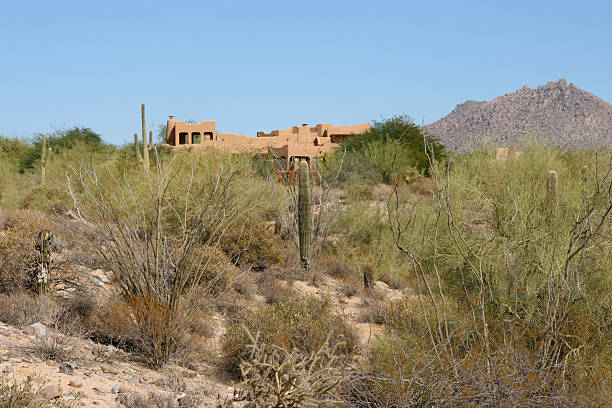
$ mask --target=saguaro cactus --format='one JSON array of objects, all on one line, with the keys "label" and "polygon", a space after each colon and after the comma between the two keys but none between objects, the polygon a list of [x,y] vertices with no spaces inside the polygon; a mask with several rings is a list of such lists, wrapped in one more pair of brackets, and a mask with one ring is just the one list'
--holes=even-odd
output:
[{"label": "saguaro cactus", "polygon": [[143,145],[143,164],[145,168],[145,169],[149,169],[149,150],[146,137],[147,137],[146,130],[145,107],[145,106],[144,102],[141,106],[142,131]]},{"label": "saguaro cactus", "polygon": [[45,184],[46,174],[46,166],[47,162],[50,158],[51,153],[51,149],[49,146],[48,150],[46,146],[47,137],[45,133],[42,133],[42,137],[41,162],[41,185]]},{"label": "saguaro cactus", "polygon": [[140,150],[138,135],[138,133],[134,133],[134,141],[136,153],[136,157],[138,161],[138,162],[142,163],[143,160],[142,157]]},{"label": "saguaro cactus", "polygon": [[558,189],[557,191],[558,185],[558,181],[557,172],[553,170],[550,170],[548,174],[547,187],[547,191],[550,199],[555,200],[557,197]]},{"label": "saguaro cactus", "polygon": [[300,256],[303,270],[309,269],[310,241],[311,239],[311,206],[309,190],[309,168],[307,160],[301,160],[299,164],[298,216],[298,229]]},{"label": "saguaro cactus", "polygon": [[145,110],[145,104],[142,104],[141,107],[142,134],[142,154],[141,154],[138,137],[138,133],[134,133],[134,141],[136,152],[136,157],[139,162],[142,163],[144,168],[148,170],[150,161],[149,160],[149,150],[152,145],[152,131],[149,132],[149,142],[147,143],[146,125]]}]

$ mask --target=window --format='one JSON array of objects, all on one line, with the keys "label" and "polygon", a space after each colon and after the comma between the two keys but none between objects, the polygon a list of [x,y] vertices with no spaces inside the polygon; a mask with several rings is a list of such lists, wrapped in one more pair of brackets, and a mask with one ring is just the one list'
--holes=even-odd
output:
[{"label": "window", "polygon": [[183,145],[187,143],[187,139],[188,133],[184,132],[179,134],[179,139],[178,143],[179,145]]},{"label": "window", "polygon": [[193,132],[192,135],[192,143],[195,144],[200,144],[202,141],[201,134],[198,132]]}]

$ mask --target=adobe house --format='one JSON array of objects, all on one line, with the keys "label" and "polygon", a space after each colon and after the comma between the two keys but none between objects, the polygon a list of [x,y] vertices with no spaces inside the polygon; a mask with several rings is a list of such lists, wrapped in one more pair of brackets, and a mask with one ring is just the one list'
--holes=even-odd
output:
[{"label": "adobe house", "polygon": [[358,125],[334,126],[330,124],[318,124],[312,128],[305,124],[282,130],[274,130],[269,133],[257,132],[257,137],[248,137],[244,135],[229,133],[216,133],[216,121],[205,121],[194,124],[177,121],[171,116],[167,123],[166,138],[166,143],[177,148],[196,148],[213,147],[234,152],[256,152],[265,153],[270,152],[276,156],[285,158],[287,170],[293,158],[304,158],[310,162],[312,158],[321,157],[324,153],[331,152],[343,140],[356,134],[360,134],[370,129],[370,125],[366,122]]}]

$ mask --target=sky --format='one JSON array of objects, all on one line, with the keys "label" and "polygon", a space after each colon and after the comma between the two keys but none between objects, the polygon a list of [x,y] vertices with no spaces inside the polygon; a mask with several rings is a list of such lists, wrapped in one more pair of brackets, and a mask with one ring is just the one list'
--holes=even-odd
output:
[{"label": "sky", "polygon": [[607,101],[612,101],[612,1],[387,1],[333,0],[285,1],[82,1],[0,1],[0,135],[26,138],[38,133],[77,126],[90,127],[111,144],[129,142],[140,128],[140,104],[146,103],[148,128],[155,128],[173,114],[177,120],[217,120],[217,131],[255,136],[257,131],[269,131],[306,123],[358,124],[406,113],[418,124],[427,124],[442,118],[466,100],[489,100],[527,85],[533,87],[563,78]]}]

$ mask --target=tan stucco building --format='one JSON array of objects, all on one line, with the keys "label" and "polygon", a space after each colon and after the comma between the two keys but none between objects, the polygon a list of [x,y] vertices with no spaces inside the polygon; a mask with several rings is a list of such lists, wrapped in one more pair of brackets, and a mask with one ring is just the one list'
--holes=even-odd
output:
[{"label": "tan stucco building", "polygon": [[248,137],[244,135],[229,133],[216,133],[216,121],[206,121],[192,124],[176,120],[171,116],[167,123],[166,143],[177,148],[196,148],[213,147],[234,152],[259,152],[264,153],[271,152],[279,157],[285,158],[289,169],[289,163],[292,158],[304,158],[310,161],[312,158],[319,157],[337,147],[339,142],[353,135],[362,133],[370,129],[370,125],[366,122],[358,125],[334,126],[329,124],[318,124],[313,127],[307,125],[295,126],[290,129],[280,130],[274,130],[269,133],[257,132],[257,137]]}]

